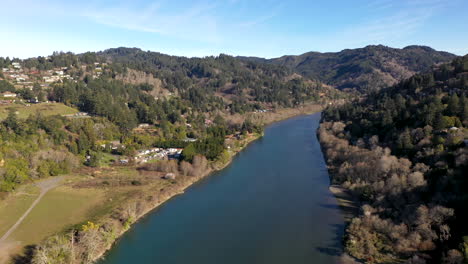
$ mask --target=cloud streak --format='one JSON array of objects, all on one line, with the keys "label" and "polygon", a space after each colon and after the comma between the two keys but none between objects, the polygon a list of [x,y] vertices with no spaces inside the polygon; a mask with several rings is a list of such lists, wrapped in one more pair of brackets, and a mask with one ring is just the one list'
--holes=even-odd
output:
[{"label": "cloud streak", "polygon": [[130,30],[153,33],[157,33],[162,35],[178,37],[189,40],[200,40],[202,35],[206,41],[213,42],[219,41],[216,18],[213,14],[216,5],[210,4],[199,4],[188,7],[177,13],[169,13],[161,11],[163,4],[161,1],[141,8],[135,9],[128,5],[118,7],[106,8],[95,8],[94,11],[85,11],[82,15],[94,22],[105,25]]},{"label": "cloud streak", "polygon": [[335,35],[335,38],[345,40],[349,45],[353,46],[373,43],[373,44],[385,42],[398,42],[415,33],[422,27],[435,15],[437,11],[444,7],[444,1],[438,0],[430,0],[424,1],[416,0],[412,0],[396,5],[395,1],[391,2],[386,0],[377,0],[365,6],[376,12],[386,9],[389,14],[383,17],[371,20],[364,23],[351,25],[342,31]]},{"label": "cloud streak", "polygon": [[[176,11],[172,10],[167,2],[156,2],[146,6],[142,6],[135,8],[135,5],[129,3],[119,6],[110,8],[97,6],[89,9],[93,11],[84,11],[81,15],[96,23],[123,29],[142,32],[155,33],[166,36],[174,37],[179,39],[219,44],[229,39],[228,35],[240,34],[242,30],[251,29],[265,23],[277,15],[280,6],[265,9],[264,14],[251,19],[240,19],[237,17],[232,21],[221,16],[232,7],[241,3],[241,0],[227,0],[223,2],[212,3],[208,2],[197,2],[188,4],[181,10]],[[237,15],[242,17],[243,14],[232,14]]]}]

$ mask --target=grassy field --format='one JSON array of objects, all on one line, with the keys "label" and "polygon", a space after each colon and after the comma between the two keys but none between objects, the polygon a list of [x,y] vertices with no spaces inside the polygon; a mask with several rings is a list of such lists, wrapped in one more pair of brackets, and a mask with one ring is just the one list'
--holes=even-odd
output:
[{"label": "grassy field", "polygon": [[10,239],[19,241],[24,245],[34,244],[39,242],[47,236],[61,231],[67,227],[74,225],[87,220],[91,213],[91,209],[100,204],[103,200],[104,196],[104,192],[99,190],[79,189],[75,189],[65,186],[61,186],[48,192],[31,212],[12,234]]},{"label": "grassy field", "polygon": [[11,109],[15,109],[18,113],[18,118],[26,118],[33,114],[40,112],[43,116],[56,115],[61,115],[72,114],[78,112],[78,110],[67,106],[61,103],[41,103],[37,104],[32,104],[28,106],[22,104],[18,104],[0,105],[0,121],[6,118],[10,110]]},{"label": "grassy field", "polygon": [[[104,188],[100,186],[92,187],[96,182],[109,181],[120,181],[126,179],[135,179],[139,177],[139,173],[134,168],[128,167],[117,167],[97,170],[93,173],[94,177],[76,174],[72,176],[66,176],[61,186],[56,187],[48,192],[18,227],[7,240],[19,242],[21,246],[35,244],[49,236],[66,230],[89,221],[96,221],[109,213],[127,200],[137,195],[147,188],[157,186],[161,187],[168,182],[161,180],[156,180],[149,185],[139,186],[126,185]],[[27,193],[18,193],[0,202],[0,236],[4,233],[28,208],[39,193],[38,189],[30,186]],[[93,183],[84,187],[76,188],[80,183]]]},{"label": "grassy field", "polygon": [[0,202],[0,237],[13,225],[30,206],[33,202],[39,195],[39,188],[28,185],[29,186],[24,186],[16,193],[8,197],[4,200]]}]

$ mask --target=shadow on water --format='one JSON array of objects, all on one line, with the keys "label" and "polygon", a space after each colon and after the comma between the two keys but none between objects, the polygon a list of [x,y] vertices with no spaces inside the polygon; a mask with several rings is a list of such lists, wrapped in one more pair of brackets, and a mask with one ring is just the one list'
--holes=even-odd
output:
[{"label": "shadow on water", "polygon": [[346,222],[350,222],[353,216],[356,215],[356,214],[359,209],[360,208],[356,207],[353,203],[347,202],[349,203],[339,203],[339,205],[333,204],[321,204],[319,205],[323,208],[335,210],[339,210],[345,217]]},{"label": "shadow on water", "polygon": [[[342,256],[343,252],[343,239],[342,239],[344,231],[344,225],[342,224],[330,224],[330,229],[332,229],[334,234],[335,234],[332,240],[328,245],[316,247],[315,249],[320,253],[330,255],[328,256],[338,257]],[[337,208],[332,208],[335,209]]]}]

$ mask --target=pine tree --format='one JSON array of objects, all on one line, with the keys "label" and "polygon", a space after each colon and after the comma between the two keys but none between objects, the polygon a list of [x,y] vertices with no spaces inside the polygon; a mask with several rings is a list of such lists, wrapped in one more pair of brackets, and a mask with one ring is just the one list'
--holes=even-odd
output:
[{"label": "pine tree", "polygon": [[449,121],[449,117],[445,116],[444,116],[439,112],[436,116],[434,123],[434,128],[437,130],[442,130],[446,128],[450,125]]},{"label": "pine tree", "polygon": [[414,145],[413,147],[412,138],[410,132],[408,128],[406,128],[404,132],[400,135],[397,142],[398,146],[399,149],[405,151],[413,149]]},{"label": "pine tree", "polygon": [[7,118],[3,121],[3,123],[6,127],[15,131],[17,130],[19,126],[17,117],[16,110],[14,109],[10,109],[8,113],[8,114]]},{"label": "pine tree", "polygon": [[468,126],[468,99],[467,99],[464,94],[461,98],[460,103],[461,115],[460,113],[461,120],[463,124],[465,127]]},{"label": "pine tree", "polygon": [[456,93],[453,93],[450,97],[448,103],[447,110],[447,114],[450,116],[456,116],[458,115],[460,111],[460,107],[459,98]]}]

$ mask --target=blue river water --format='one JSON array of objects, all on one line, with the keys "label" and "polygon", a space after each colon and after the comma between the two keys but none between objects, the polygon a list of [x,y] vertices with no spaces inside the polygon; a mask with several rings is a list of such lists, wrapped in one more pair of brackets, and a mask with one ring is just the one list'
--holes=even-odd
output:
[{"label": "blue river water", "polygon": [[248,264],[252,263],[267,264],[337,263],[342,251],[341,240],[344,230],[344,220],[335,198],[328,190],[329,180],[325,162],[316,135],[316,130],[319,124],[320,113],[311,115],[296,117],[272,125],[266,128],[264,137],[251,144],[235,158],[230,166],[210,176],[189,188],[185,193],[170,200],[140,220],[121,238],[99,263],[104,264],[121,264],[126,263],[151,264],[155,263],[170,264]]}]

